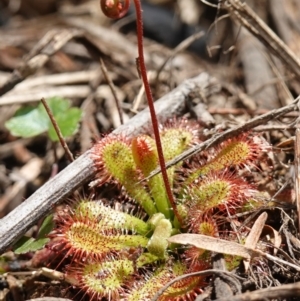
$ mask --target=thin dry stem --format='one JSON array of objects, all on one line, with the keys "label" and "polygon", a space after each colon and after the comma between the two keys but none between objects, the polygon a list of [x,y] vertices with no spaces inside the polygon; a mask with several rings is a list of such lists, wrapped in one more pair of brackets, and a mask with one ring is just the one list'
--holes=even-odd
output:
[{"label": "thin dry stem", "polygon": [[41,102],[42,102],[54,128],[61,144],[65,151],[67,157],[70,162],[73,162],[74,160],[74,159],[73,155],[68,147],[67,143],[66,143],[58,125],[53,114],[52,114],[51,110],[46,101],[43,97],[41,100]]},{"label": "thin dry stem", "polygon": [[100,63],[101,69],[108,84],[110,88],[114,98],[118,112],[121,124],[124,124],[123,113],[121,107],[120,102],[117,96],[116,90],[114,84],[109,75],[106,67],[102,59],[100,57]]}]

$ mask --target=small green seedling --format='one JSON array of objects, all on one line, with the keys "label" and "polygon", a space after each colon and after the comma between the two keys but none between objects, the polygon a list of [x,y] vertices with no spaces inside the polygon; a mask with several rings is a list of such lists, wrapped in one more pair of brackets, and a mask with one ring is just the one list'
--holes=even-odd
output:
[{"label": "small green seedling", "polygon": [[29,252],[33,252],[43,248],[50,240],[48,237],[48,235],[52,230],[54,226],[53,218],[52,214],[45,218],[39,230],[38,234],[36,238],[28,237],[24,236],[15,244],[14,249],[15,254],[24,254]]},{"label": "small green seedling", "polygon": [[[6,128],[8,129],[13,136],[26,138],[36,136],[45,132],[48,132],[49,138],[54,142],[58,141],[58,137],[46,111],[42,103],[40,103],[37,107],[27,106],[20,108],[12,118],[5,123]],[[77,131],[82,112],[79,108],[70,107],[70,102],[66,99],[58,97],[54,97],[47,100],[47,102],[62,133],[63,137],[68,137],[73,135]]]}]

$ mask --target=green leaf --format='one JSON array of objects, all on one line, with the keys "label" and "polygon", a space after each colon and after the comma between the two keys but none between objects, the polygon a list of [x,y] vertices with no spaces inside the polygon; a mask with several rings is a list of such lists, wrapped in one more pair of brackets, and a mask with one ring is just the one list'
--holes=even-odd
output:
[{"label": "green leaf", "polygon": [[[64,137],[68,137],[74,134],[78,129],[79,122],[81,117],[81,110],[77,108],[70,108],[69,110],[63,113],[60,113],[55,116],[58,125],[60,129],[63,136]],[[58,141],[58,137],[56,133],[52,124],[51,124],[48,132],[49,136],[52,141]]]},{"label": "green leaf", "polygon": [[[60,113],[65,112],[70,108],[70,101],[66,99],[58,97],[53,97],[48,99],[47,98],[47,103],[53,115],[56,116]],[[41,103],[40,102],[40,106],[44,108],[43,104]]]},{"label": "green leaf", "polygon": [[25,107],[18,110],[15,117],[13,117],[5,123],[6,128],[10,131],[12,135],[16,136],[20,136],[25,138],[28,137],[32,137],[40,134],[48,130],[50,121],[46,114],[42,111],[40,107],[35,108],[31,108]]},{"label": "green leaf", "polygon": [[29,252],[33,252],[43,248],[50,239],[48,238],[44,238],[36,240],[33,238],[26,237],[24,236],[18,241],[14,248],[15,255],[16,254],[24,254]]},{"label": "green leaf", "polygon": [[37,239],[41,239],[46,237],[52,230],[54,226],[53,218],[53,214],[52,214],[48,216],[44,219],[44,220],[39,230],[39,232],[37,238]]},{"label": "green leaf", "polygon": [[24,236],[14,245],[14,252],[17,254],[22,254],[30,252],[33,252],[43,248],[50,239],[45,236],[50,233],[53,228],[54,225],[53,220],[53,215],[51,214],[45,218],[41,226],[38,234],[37,239],[32,238]]},{"label": "green leaf", "polygon": [[[40,103],[37,107],[27,106],[22,108],[16,112],[15,116],[6,122],[5,125],[12,135],[23,137],[32,137],[48,131],[49,136],[52,141],[57,141],[58,138],[42,103]],[[47,102],[59,126],[63,136],[66,137],[73,135],[77,130],[82,111],[77,108],[70,108],[70,102],[64,98],[54,97],[47,100]]]}]

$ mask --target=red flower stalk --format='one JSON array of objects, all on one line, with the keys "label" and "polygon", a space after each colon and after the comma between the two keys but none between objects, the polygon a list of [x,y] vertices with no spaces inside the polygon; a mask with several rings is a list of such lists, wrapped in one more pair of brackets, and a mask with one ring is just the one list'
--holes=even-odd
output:
[{"label": "red flower stalk", "polygon": [[[158,122],[155,110],[153,98],[149,82],[147,77],[147,73],[144,56],[143,47],[143,31],[142,10],[140,0],[134,0],[134,3],[136,11],[137,35],[138,43],[138,56],[139,72],[141,76],[144,86],[149,108],[157,150],[159,162],[161,170],[164,183],[169,200],[175,215],[181,223],[181,217],[178,213],[174,198],[169,181],[168,177],[163,153],[161,140],[160,138]],[[109,17],[116,18],[121,17],[126,14],[129,6],[129,0],[120,1],[116,0],[100,0],[102,11]]]}]

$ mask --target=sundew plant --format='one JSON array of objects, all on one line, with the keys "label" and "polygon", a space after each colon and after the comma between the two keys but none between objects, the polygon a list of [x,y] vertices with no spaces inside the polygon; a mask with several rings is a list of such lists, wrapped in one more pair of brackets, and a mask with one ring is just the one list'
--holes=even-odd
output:
[{"label": "sundew plant", "polygon": [[[140,0],[135,0],[139,57],[138,64],[149,105],[153,128],[146,134],[130,137],[123,135],[109,135],[99,139],[91,149],[91,154],[97,174],[89,186],[94,190],[93,197],[80,197],[65,207],[57,209],[54,219],[55,226],[50,235],[48,249],[56,253],[60,260],[59,268],[65,273],[65,279],[91,300],[151,301],[156,293],[176,277],[212,268],[212,252],[192,246],[183,246],[167,241],[173,236],[180,233],[193,233],[235,242],[242,242],[250,231],[246,229],[238,235],[233,227],[234,221],[238,223],[237,213],[261,206],[260,195],[251,172],[257,172],[257,162],[263,158],[264,152],[271,149],[262,138],[249,132],[240,134],[185,161],[166,169],[165,162],[174,158],[194,144],[201,142],[200,136],[201,129],[195,122],[184,119],[172,120],[159,126],[157,120],[143,56],[142,27],[142,14]],[[180,280],[172,284],[159,295],[157,300],[164,301],[195,300],[203,291],[210,281],[209,277],[195,275]],[[103,12],[111,18],[119,18],[125,15],[129,7],[129,1],[108,1],[100,1]],[[232,255],[226,257],[228,270],[233,270],[241,264],[242,258]],[[112,187],[116,192],[115,200],[98,191]],[[150,173],[160,166],[161,173],[149,178]]]}]

